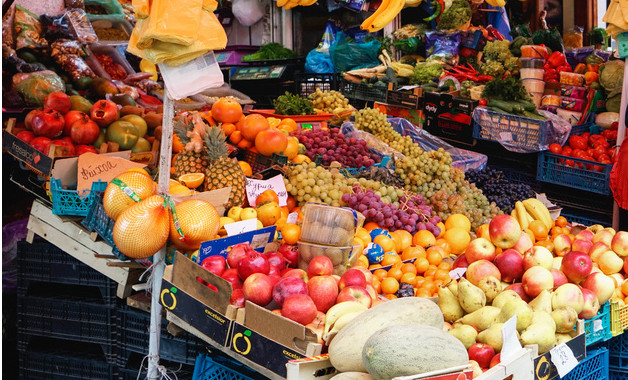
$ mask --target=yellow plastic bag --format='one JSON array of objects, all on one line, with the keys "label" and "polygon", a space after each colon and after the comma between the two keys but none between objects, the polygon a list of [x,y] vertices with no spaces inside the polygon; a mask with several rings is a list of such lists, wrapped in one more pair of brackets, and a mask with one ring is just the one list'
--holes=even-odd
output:
[{"label": "yellow plastic bag", "polygon": [[149,16],[150,8],[150,0],[132,0],[132,6],[137,20],[138,19],[143,19],[148,17]]},{"label": "yellow plastic bag", "polygon": [[143,34],[139,38],[137,43],[138,47],[143,49],[150,48],[154,42],[159,41],[167,43],[173,43],[185,46],[189,46],[193,44],[198,35],[198,29],[200,25],[200,19],[199,14],[202,10],[203,0],[180,0],[176,1],[168,0],[154,0],[150,6],[150,13],[146,27]]}]

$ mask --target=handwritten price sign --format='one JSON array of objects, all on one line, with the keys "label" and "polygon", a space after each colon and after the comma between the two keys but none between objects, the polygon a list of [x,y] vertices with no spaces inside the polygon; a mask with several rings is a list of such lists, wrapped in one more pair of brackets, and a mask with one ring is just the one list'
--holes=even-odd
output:
[{"label": "handwritten price sign", "polygon": [[575,367],[578,365],[578,361],[575,357],[570,347],[563,343],[550,350],[551,360],[556,367],[560,377],[564,377],[568,373]]},{"label": "handwritten price sign", "polygon": [[271,189],[277,194],[279,201],[279,206],[283,206],[287,205],[287,193],[282,175],[278,175],[267,180],[247,179],[246,189],[248,201],[251,207],[255,207],[256,203],[255,201],[258,196],[266,190]]}]

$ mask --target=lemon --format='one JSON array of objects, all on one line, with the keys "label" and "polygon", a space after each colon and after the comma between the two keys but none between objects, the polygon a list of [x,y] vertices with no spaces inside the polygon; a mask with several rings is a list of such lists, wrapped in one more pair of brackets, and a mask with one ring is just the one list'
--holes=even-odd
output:
[{"label": "lemon", "polygon": [[224,227],[227,224],[233,223],[236,221],[229,217],[220,217],[219,222],[219,227],[218,234],[221,235],[226,235],[227,233]]},{"label": "lemon", "polygon": [[228,217],[234,219],[232,220],[237,221],[241,220],[241,214],[243,210],[243,208],[238,206],[233,206],[235,207],[230,208],[227,215]]},{"label": "lemon", "polygon": [[192,189],[195,188],[199,187],[203,183],[205,178],[205,174],[203,173],[187,173],[189,174],[184,174],[179,177],[178,179],[180,183],[187,187]]},{"label": "lemon", "polygon": [[258,220],[257,221],[257,229],[260,229],[264,227],[262,222]]},{"label": "lemon", "polygon": [[140,62],[139,66],[141,71],[146,73],[150,73],[154,74],[149,78],[156,82],[158,78],[156,65],[153,63],[143,58]]},{"label": "lemon", "polygon": [[254,208],[248,207],[242,210],[240,214],[240,218],[241,220],[245,220],[252,219],[257,217],[257,212]]}]

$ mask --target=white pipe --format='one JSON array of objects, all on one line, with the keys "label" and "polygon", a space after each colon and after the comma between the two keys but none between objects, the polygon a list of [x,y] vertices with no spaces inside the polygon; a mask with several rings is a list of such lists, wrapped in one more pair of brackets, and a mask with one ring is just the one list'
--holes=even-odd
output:
[{"label": "white pipe", "polygon": [[[620,112],[618,125],[617,144],[617,153],[619,152],[619,148],[621,145],[625,137],[626,121],[625,114],[626,116],[626,110],[628,103],[626,96],[628,89],[628,56],[625,60],[625,63],[623,81],[623,88],[621,97]],[[613,211],[612,227],[616,230],[620,229],[619,228],[619,207],[617,203],[618,202],[614,202]]]}]

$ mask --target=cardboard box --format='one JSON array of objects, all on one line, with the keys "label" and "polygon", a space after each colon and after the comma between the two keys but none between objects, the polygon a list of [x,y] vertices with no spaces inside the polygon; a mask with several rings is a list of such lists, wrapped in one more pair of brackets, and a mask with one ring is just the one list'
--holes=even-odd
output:
[{"label": "cardboard box", "polygon": [[244,308],[239,309],[237,317],[232,328],[232,339],[230,343],[230,349],[235,353],[242,356],[284,378],[288,375],[286,364],[291,360],[299,359],[320,354],[323,346],[317,342],[317,336],[313,331],[298,323],[281,316],[276,313],[247,301]]},{"label": "cardboard box", "polygon": [[[238,309],[229,304],[232,292],[231,283],[211,273],[202,267],[194,263],[181,253],[177,252],[174,266],[170,265],[165,268],[160,299],[163,306],[171,313],[204,335],[199,337],[221,346],[226,346],[230,343],[231,329]],[[213,286],[216,290],[212,289],[200,281],[202,281]]]},{"label": "cardboard box", "polygon": [[61,157],[57,155],[55,147],[51,146],[51,152],[47,155],[37,150],[18,138],[7,130],[3,130],[3,140],[2,145],[3,149],[16,158],[24,163],[30,169],[48,178],[50,177],[54,166],[57,161],[62,160],[70,159],[70,157]]},{"label": "cardboard box", "polygon": [[422,89],[418,87],[413,88],[412,91],[407,90],[403,91],[399,90],[392,90],[392,84],[389,84],[389,88],[387,92],[386,99],[386,103],[392,106],[417,110],[422,108]]},{"label": "cardboard box", "polygon": [[479,102],[469,99],[457,97],[447,93],[424,92],[424,110],[426,118],[425,129],[432,134],[441,138],[457,142],[468,145],[474,145],[476,141],[473,137],[473,121],[472,117],[473,111]]},{"label": "cardboard box", "polygon": [[377,102],[375,102],[373,108],[377,109],[381,112],[391,116],[397,117],[401,117],[406,119],[417,126],[417,127],[422,128],[425,119],[424,118],[423,110],[417,110],[400,107]]}]

